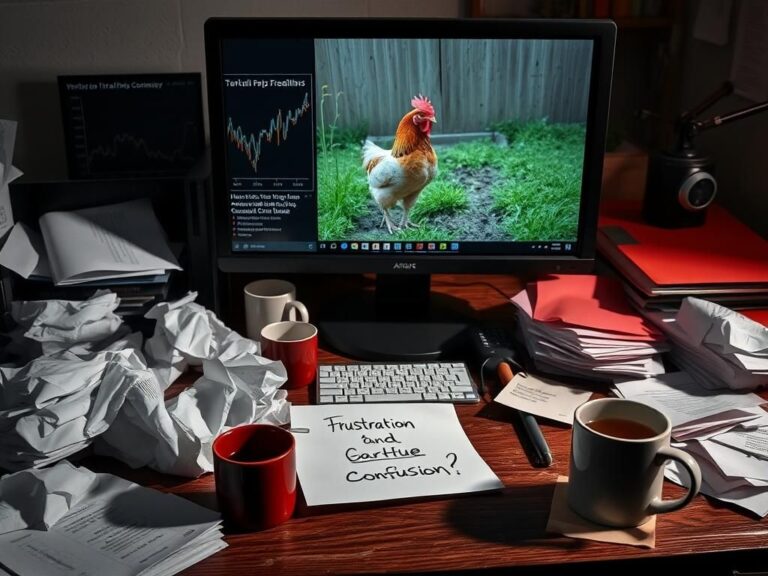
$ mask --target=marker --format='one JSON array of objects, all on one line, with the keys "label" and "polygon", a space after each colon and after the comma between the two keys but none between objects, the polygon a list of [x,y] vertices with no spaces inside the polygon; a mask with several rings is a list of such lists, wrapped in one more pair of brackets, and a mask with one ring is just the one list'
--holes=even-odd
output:
[{"label": "marker", "polygon": [[[551,452],[534,416],[531,414],[517,410],[515,410],[520,418],[522,426],[533,449],[534,453],[533,464],[539,467],[547,467],[551,465],[553,461]],[[511,368],[507,362],[500,362],[497,368],[497,374],[502,385],[505,385],[512,380],[514,375]]]}]

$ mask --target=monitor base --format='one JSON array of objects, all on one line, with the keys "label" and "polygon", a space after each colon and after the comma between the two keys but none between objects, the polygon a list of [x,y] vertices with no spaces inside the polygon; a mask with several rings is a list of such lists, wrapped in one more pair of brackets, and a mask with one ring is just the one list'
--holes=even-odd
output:
[{"label": "monitor base", "polygon": [[359,298],[345,299],[331,316],[318,324],[323,342],[340,354],[366,361],[389,360],[422,361],[440,359],[460,358],[462,345],[466,342],[465,336],[468,318],[466,311],[461,309],[465,302],[430,292],[430,275],[377,275],[375,291],[361,294]]},{"label": "monitor base", "polygon": [[389,360],[422,361],[457,358],[464,343],[467,325],[463,323],[443,322],[329,321],[320,323],[320,331],[326,344],[343,355],[367,361]]}]

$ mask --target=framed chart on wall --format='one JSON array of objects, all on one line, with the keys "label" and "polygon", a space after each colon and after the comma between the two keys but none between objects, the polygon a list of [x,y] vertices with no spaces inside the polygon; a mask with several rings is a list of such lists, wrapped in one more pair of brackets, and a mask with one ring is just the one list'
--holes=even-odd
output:
[{"label": "framed chart on wall", "polygon": [[196,73],[168,74],[62,76],[58,78],[70,178],[81,179],[146,176],[182,175],[198,162],[204,150],[204,132],[200,75]]}]

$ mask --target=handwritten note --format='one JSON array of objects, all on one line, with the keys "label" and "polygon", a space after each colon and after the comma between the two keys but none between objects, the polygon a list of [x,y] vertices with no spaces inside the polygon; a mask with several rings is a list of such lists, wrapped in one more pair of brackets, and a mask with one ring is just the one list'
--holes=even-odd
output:
[{"label": "handwritten note", "polygon": [[449,404],[418,404],[340,406],[291,406],[291,424],[297,444],[297,468],[299,478],[308,506],[385,500],[480,491],[502,488],[502,483],[474,449],[461,426],[453,406]]}]

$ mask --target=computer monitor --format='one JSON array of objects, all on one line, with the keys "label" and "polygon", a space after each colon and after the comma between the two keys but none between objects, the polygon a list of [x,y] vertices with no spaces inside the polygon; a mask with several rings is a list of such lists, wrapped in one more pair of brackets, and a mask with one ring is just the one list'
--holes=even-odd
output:
[{"label": "computer monitor", "polygon": [[[394,285],[401,289],[394,310],[402,310],[402,294],[429,294],[429,273],[492,273],[533,274],[585,272],[592,269],[616,30],[612,22],[578,20],[214,19],[205,23],[208,92],[218,266],[223,273],[376,273],[381,287]],[[457,337],[461,323],[410,325],[399,339],[401,324],[381,321],[374,329],[363,322],[328,325],[323,333],[336,346],[357,357],[436,357]],[[402,315],[412,320],[420,305]]]}]

